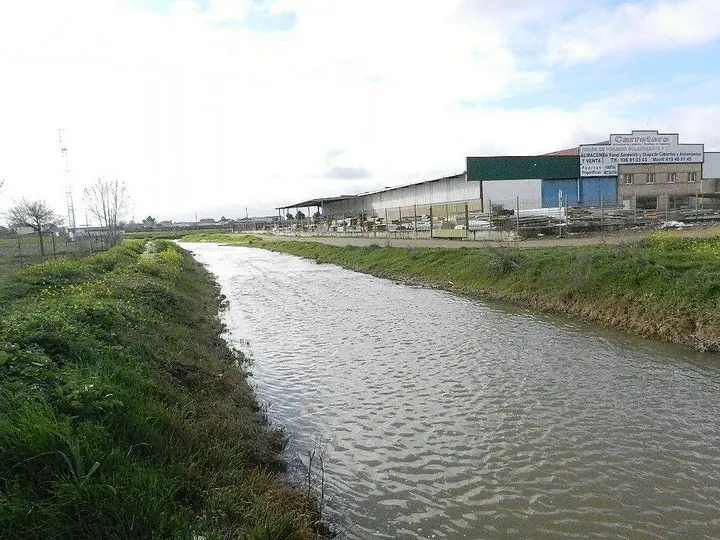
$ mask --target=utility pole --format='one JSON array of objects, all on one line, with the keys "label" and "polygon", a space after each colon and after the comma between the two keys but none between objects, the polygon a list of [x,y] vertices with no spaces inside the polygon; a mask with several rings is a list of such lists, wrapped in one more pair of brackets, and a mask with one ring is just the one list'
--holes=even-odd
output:
[{"label": "utility pole", "polygon": [[74,204],[72,192],[72,188],[70,176],[68,153],[67,147],[63,142],[63,133],[64,129],[58,129],[58,137],[61,153],[64,163],[65,189],[68,220],[68,229],[73,231],[76,227],[76,223]]}]

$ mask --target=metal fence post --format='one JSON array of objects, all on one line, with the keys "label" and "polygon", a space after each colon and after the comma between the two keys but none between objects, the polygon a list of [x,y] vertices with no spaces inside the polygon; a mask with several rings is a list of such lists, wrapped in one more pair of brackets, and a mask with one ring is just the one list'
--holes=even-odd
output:
[{"label": "metal fence post", "polygon": [[20,264],[20,268],[23,269],[24,265],[23,263],[23,259],[21,243],[21,238],[20,234],[17,235],[18,245],[18,251]]},{"label": "metal fence post", "polygon": [[602,192],[600,195],[600,228],[601,232],[602,232],[604,224],[604,200]]},{"label": "metal fence post", "polygon": [[388,211],[386,207],[385,210],[385,219],[386,231],[386,235],[389,242],[390,236],[390,232],[388,218]]},{"label": "metal fence post", "polygon": [[416,240],[418,238],[417,221],[417,204],[415,204],[414,207],[414,226],[415,236]]},{"label": "metal fence post", "polygon": [[562,216],[563,198],[562,191],[560,191],[558,195],[559,210],[558,211],[558,236],[562,238]]},{"label": "metal fence post", "polygon": [[430,226],[430,237],[432,240],[433,236],[433,225],[434,227],[433,220],[433,208],[431,204],[429,208]]},{"label": "metal fence post", "polygon": [[465,222],[465,237],[467,240],[469,233],[469,211],[467,202],[464,206]]},{"label": "metal fence post", "polygon": [[[398,207],[399,217],[399,226],[398,231],[402,237],[402,216],[401,207]],[[397,233],[396,236],[397,238]]]},{"label": "metal fence post", "polygon": [[519,237],[520,223],[520,217],[519,200],[519,196],[516,196],[516,232]]},{"label": "metal fence post", "polygon": [[57,256],[56,243],[55,234],[51,234],[53,251],[53,257],[56,261],[57,260]]}]

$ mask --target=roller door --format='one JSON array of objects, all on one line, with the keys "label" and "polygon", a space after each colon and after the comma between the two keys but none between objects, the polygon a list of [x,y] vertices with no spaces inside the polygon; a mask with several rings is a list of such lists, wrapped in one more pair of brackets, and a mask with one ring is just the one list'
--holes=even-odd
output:
[{"label": "roller door", "polygon": [[582,206],[600,206],[601,202],[605,205],[612,206],[617,204],[617,177],[588,177],[581,179],[581,200]]}]

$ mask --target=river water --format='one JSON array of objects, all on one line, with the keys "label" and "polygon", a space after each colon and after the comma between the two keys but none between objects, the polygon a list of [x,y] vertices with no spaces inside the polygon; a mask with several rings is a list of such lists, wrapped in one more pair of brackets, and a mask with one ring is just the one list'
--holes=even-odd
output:
[{"label": "river water", "polygon": [[400,284],[282,254],[255,249],[207,244],[183,244],[215,274],[231,305],[224,315],[231,342],[250,356],[253,385],[273,422],[284,427],[290,438],[288,453],[294,478],[301,481],[313,446],[324,451],[325,506],[343,537],[353,539],[490,538],[720,538],[720,358],[621,335],[517,309],[460,297],[445,292]]}]

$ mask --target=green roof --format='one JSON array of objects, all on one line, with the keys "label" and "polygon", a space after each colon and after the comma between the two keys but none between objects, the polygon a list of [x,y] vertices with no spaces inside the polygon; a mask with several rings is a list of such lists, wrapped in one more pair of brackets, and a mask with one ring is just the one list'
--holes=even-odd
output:
[{"label": "green roof", "polygon": [[499,156],[495,157],[467,157],[467,181],[504,180],[537,179],[557,179],[578,178],[580,174],[579,156]]}]

